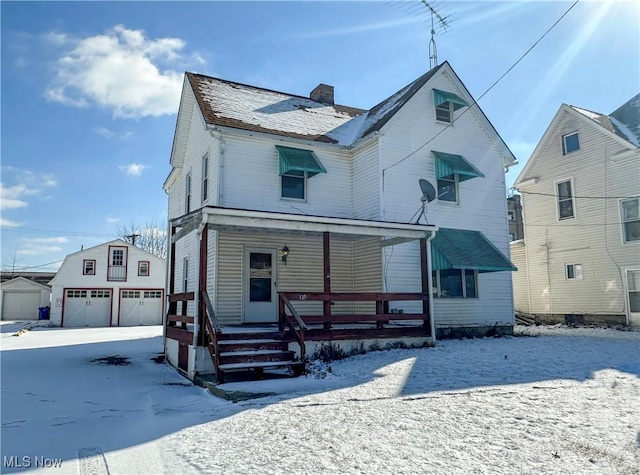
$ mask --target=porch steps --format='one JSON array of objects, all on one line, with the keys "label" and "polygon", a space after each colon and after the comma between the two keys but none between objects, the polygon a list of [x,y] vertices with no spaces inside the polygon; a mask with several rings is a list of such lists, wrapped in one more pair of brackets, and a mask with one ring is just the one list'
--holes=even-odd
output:
[{"label": "porch steps", "polygon": [[261,377],[266,369],[288,369],[296,376],[302,372],[304,365],[301,361],[296,360],[296,353],[288,349],[290,340],[286,338],[283,331],[250,331],[224,332],[218,335],[218,383],[224,382],[225,374],[252,371],[254,376]]}]

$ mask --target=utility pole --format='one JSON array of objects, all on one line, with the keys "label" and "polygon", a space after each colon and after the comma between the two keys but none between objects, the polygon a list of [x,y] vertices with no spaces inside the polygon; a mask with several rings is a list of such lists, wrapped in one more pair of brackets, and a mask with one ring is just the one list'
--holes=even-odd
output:
[{"label": "utility pole", "polygon": [[135,233],[133,234],[125,235],[126,238],[131,240],[133,246],[134,245],[135,247],[136,239],[136,238],[142,236],[139,234],[135,234]]}]

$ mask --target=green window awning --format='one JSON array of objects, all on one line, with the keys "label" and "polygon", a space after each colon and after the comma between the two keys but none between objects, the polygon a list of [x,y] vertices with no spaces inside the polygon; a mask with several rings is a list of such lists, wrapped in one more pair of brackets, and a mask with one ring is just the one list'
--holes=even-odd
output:
[{"label": "green window awning", "polygon": [[480,272],[511,271],[516,271],[517,269],[481,232],[477,231],[440,228],[431,242],[432,258],[432,270],[457,269],[468,269]]},{"label": "green window awning", "polygon": [[281,146],[276,146],[279,156],[279,174],[282,175],[292,171],[298,171],[307,172],[309,177],[311,177],[319,173],[325,173],[327,172],[323,165],[312,151],[287,147]]},{"label": "green window awning", "polygon": [[459,155],[450,154],[436,151],[432,151],[435,158],[435,166],[436,178],[440,179],[451,175],[457,172],[460,182],[477,177],[484,177],[485,175],[476,168],[463,157]]},{"label": "green window awning", "polygon": [[453,103],[454,111],[462,107],[468,107],[469,104],[463,99],[456,95],[456,94],[436,89],[433,89],[434,93],[434,98],[435,106],[438,106],[446,102],[450,102]]}]

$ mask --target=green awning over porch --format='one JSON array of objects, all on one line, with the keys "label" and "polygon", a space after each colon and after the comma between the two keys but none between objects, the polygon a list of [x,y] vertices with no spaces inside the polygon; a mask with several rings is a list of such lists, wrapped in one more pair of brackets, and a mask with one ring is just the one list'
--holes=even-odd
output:
[{"label": "green awning over porch", "polygon": [[442,152],[432,151],[435,158],[435,168],[436,178],[440,179],[457,173],[460,182],[477,177],[484,177],[485,175],[476,168],[462,156]]},{"label": "green awning over porch", "polygon": [[467,107],[469,104],[463,99],[456,95],[456,94],[436,89],[433,89],[434,93],[434,98],[435,106],[438,106],[446,102],[450,102],[453,103],[454,111],[462,107]]},{"label": "green awning over porch", "polygon": [[476,270],[480,272],[511,271],[517,271],[516,267],[479,231],[463,230],[440,228],[431,242],[432,258],[432,270],[457,269],[465,269]]},{"label": "green awning over porch", "polygon": [[311,177],[319,173],[327,173],[326,169],[312,151],[281,146],[276,146],[279,156],[279,174],[282,175],[292,171],[296,171],[307,172],[309,177]]}]

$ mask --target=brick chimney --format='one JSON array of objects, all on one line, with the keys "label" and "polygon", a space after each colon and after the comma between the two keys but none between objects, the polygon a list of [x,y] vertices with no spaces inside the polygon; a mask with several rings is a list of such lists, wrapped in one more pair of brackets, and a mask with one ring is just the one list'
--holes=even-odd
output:
[{"label": "brick chimney", "polygon": [[310,99],[314,101],[329,105],[334,105],[334,87],[329,85],[323,84],[319,84],[310,94]]}]

